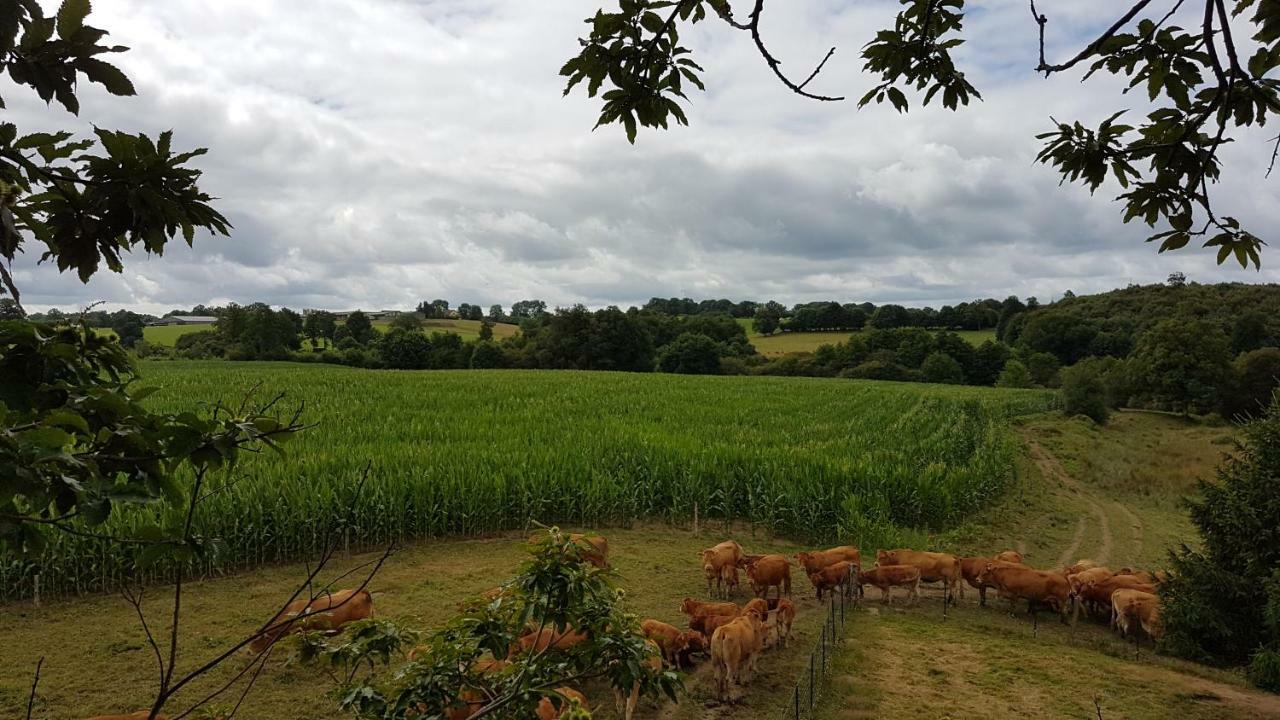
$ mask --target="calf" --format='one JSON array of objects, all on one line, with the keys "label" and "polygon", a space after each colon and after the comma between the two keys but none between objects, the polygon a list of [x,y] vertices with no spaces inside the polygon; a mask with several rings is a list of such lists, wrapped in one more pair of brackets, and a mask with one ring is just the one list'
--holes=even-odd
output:
[{"label": "calf", "polygon": [[756,596],[766,598],[771,587],[778,587],[778,597],[781,598],[784,592],[787,596],[791,596],[791,578],[789,562],[785,556],[776,554],[762,556],[747,565],[746,569],[749,581]]},{"label": "calf", "polygon": [[797,611],[795,606],[790,599],[780,599],[777,604],[774,617],[774,626],[777,643],[784,647],[788,645],[792,632],[792,628]]},{"label": "calf", "polygon": [[913,565],[878,565],[868,570],[858,572],[858,582],[860,589],[866,585],[873,585],[881,590],[881,602],[885,604],[891,604],[893,587],[908,587],[911,604],[919,604],[919,586],[922,576],[920,569]]},{"label": "calf", "polygon": [[1119,629],[1122,636],[1127,636],[1134,621],[1138,622],[1146,634],[1154,641],[1158,641],[1163,632],[1160,620],[1160,598],[1152,593],[1131,589],[1117,589],[1112,595],[1112,627]]},{"label": "calf", "polygon": [[575,701],[582,710],[590,712],[590,707],[585,696],[580,692],[568,687],[559,687],[555,689],[556,696],[554,700],[548,696],[542,697],[536,709],[536,717],[540,720],[557,720]]},{"label": "calf", "polygon": [[1066,578],[1055,572],[1041,571],[1016,565],[993,562],[987,564],[979,576],[979,582],[996,587],[1010,602],[1010,612],[1018,599],[1028,600],[1028,613],[1034,613],[1036,604],[1043,603],[1054,607],[1059,614],[1063,623],[1067,625],[1069,612],[1074,594]]},{"label": "calf", "polygon": [[693,666],[694,662],[692,656],[699,653],[706,653],[708,648],[706,636],[700,632],[691,630],[681,632],[676,641],[676,645],[679,649],[676,654],[675,668],[680,669]]},{"label": "calf", "polygon": [[737,604],[730,602],[706,602],[687,597],[682,600],[679,609],[681,613],[693,618],[706,615],[719,614],[737,614],[740,609]]},{"label": "calf", "polygon": [[842,546],[826,550],[801,552],[796,555],[798,561],[808,575],[841,561],[847,561],[860,568],[861,564],[859,548],[852,546]]},{"label": "calf", "polygon": [[758,656],[761,652],[764,632],[759,620],[753,615],[745,615],[717,629],[711,639],[711,656],[718,697],[723,701],[730,701],[730,683],[742,685],[744,676],[754,672]]},{"label": "calf", "polygon": [[352,622],[373,617],[373,607],[371,595],[367,590],[346,589],[335,592],[324,592],[312,600],[300,599],[290,603],[268,623],[264,630],[249,644],[249,651],[258,655],[277,641],[280,637],[293,632],[323,631],[334,634]]},{"label": "calf", "polygon": [[851,579],[858,571],[858,567],[850,561],[840,561],[813,572],[809,573],[809,578],[817,592],[818,600],[822,600],[824,592],[839,589],[847,595]]},{"label": "calf", "polygon": [[[738,564],[744,556],[741,546],[737,542],[729,540],[718,544],[711,548],[700,551],[700,555],[707,584],[708,594],[714,597],[718,595],[723,587],[726,598],[738,584]],[[716,586],[713,593],[713,582]]]},{"label": "calf", "polygon": [[910,565],[920,568],[922,582],[941,582],[953,595],[958,592],[961,575],[959,559],[950,554],[909,550],[909,549],[883,550],[877,552],[877,565]]},{"label": "calf", "polygon": [[642,634],[657,645],[667,663],[675,667],[680,667],[682,658],[702,649],[702,636],[700,632],[684,632],[669,624],[653,619],[646,619],[641,624]]}]

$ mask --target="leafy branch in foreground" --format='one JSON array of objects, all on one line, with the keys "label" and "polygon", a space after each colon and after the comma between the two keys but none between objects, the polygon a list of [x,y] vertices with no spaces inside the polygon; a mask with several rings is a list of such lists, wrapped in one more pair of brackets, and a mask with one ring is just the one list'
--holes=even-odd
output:
[{"label": "leafy branch in foreground", "polygon": [[[1049,76],[1087,65],[1086,79],[1100,71],[1128,80],[1128,89],[1145,88],[1149,110],[1143,123],[1128,125],[1115,122],[1126,110],[1115,111],[1096,130],[1078,122],[1055,122],[1055,130],[1037,136],[1045,145],[1036,159],[1055,168],[1065,182],[1080,183],[1095,191],[1111,176],[1120,186],[1125,222],[1140,220],[1149,226],[1168,225],[1147,239],[1160,242],[1160,252],[1180,249],[1196,239],[1215,251],[1219,265],[1233,256],[1242,267],[1259,266],[1263,240],[1214,206],[1210,190],[1221,178],[1220,148],[1244,130],[1265,125],[1269,115],[1280,111],[1280,4],[1274,0],[1235,0],[1229,13],[1225,0],[1138,0],[1109,22],[1106,30],[1069,59],[1054,64],[1046,58],[1045,45],[1049,17],[1028,1],[1040,43],[1036,71]],[[620,123],[634,144],[639,126],[667,129],[670,119],[688,125],[683,81],[704,88],[692,50],[679,44],[680,29],[716,14],[732,28],[748,32],[762,58],[786,88],[810,100],[835,101],[843,97],[811,93],[807,88],[834,54],[833,47],[803,82],[788,76],[762,39],[760,26],[766,0],[748,0],[747,21],[736,21],[730,0],[618,0],[617,12],[599,11],[587,21],[591,28],[580,53],[563,65],[567,94],[585,80],[588,95],[605,101],[596,126]],[[964,0],[902,0],[892,28],[880,29],[861,51],[865,71],[878,80],[857,105],[887,102],[901,113],[910,110],[909,93],[922,93],[922,106],[940,96],[942,106],[953,111],[982,95],[955,63],[950,52],[963,44]],[[1233,35],[1249,12],[1247,23],[1254,31],[1248,48]],[[1280,137],[1273,139],[1268,177],[1280,156]],[[1183,17],[1196,19],[1189,30],[1170,22]]]},{"label": "leafy branch in foreground", "polygon": [[614,586],[612,572],[592,567],[584,557],[593,549],[554,528],[531,541],[529,560],[491,599],[472,601],[463,613],[412,650],[410,663],[393,672],[380,670],[407,650],[418,634],[384,620],[363,621],[335,640],[312,634],[301,637],[297,656],[328,671],[337,683],[335,690],[343,708],[359,718],[382,720],[448,716],[530,718],[544,697],[570,703],[572,685],[596,679],[606,680],[620,698],[636,693],[674,698],[681,685],[676,673],[662,669],[655,647],[639,635],[637,619],[622,609],[623,593]]}]

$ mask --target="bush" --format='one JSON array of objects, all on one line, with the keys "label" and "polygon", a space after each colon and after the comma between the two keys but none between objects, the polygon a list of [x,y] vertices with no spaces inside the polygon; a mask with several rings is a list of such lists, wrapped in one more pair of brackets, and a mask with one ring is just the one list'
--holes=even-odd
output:
[{"label": "bush", "polygon": [[1264,411],[1280,381],[1280,348],[1265,348],[1241,354],[1232,365],[1230,381],[1220,391],[1221,396],[1220,411],[1224,418],[1231,419],[1239,418],[1244,419],[1257,415]]},{"label": "bush", "polygon": [[377,339],[375,344],[376,352],[382,366],[394,369],[422,369],[428,367],[431,359],[432,343],[420,332],[396,328]]},{"label": "bush", "polygon": [[891,380],[898,381],[909,381],[918,376],[909,369],[901,365],[877,359],[867,361],[840,373],[841,377],[857,379]]},{"label": "bush", "polygon": [[708,336],[696,333],[683,333],[671,343],[663,347],[657,358],[657,370],[661,372],[689,374],[718,374],[720,370],[720,346]]},{"label": "bush", "polygon": [[1031,353],[1025,360],[1025,366],[1035,384],[1047,387],[1055,387],[1058,383],[1058,375],[1061,365],[1057,357],[1050,353],[1044,352]]},{"label": "bush", "polygon": [[1171,556],[1174,574],[1160,589],[1166,632],[1162,641],[1165,650],[1197,661],[1236,665],[1248,664],[1251,681],[1272,690],[1280,690],[1280,574],[1280,396],[1276,396],[1263,417],[1245,426],[1245,439],[1217,470],[1217,482],[1199,481],[1200,500],[1189,501],[1190,516],[1201,537],[1203,549],[1193,550],[1185,546]]},{"label": "bush", "polygon": [[1083,414],[1100,424],[1105,424],[1109,418],[1110,405],[1104,370],[1102,362],[1092,357],[1063,370],[1061,374],[1061,388],[1064,402],[1063,411],[1068,416]]},{"label": "bush", "polygon": [[179,357],[186,359],[209,359],[226,357],[228,344],[224,336],[214,331],[200,331],[179,336],[175,342],[175,354]]},{"label": "bush", "polygon": [[996,381],[996,387],[1009,388],[1030,388],[1032,384],[1032,377],[1026,366],[1018,360],[1008,360]]},{"label": "bush", "polygon": [[502,368],[506,366],[506,358],[500,346],[493,342],[481,340],[475,343],[471,353],[469,367],[473,369],[479,369]]},{"label": "bush", "polygon": [[941,352],[935,352],[927,356],[921,366],[921,371],[924,381],[928,383],[959,384],[964,384],[964,374],[960,364],[948,354]]}]

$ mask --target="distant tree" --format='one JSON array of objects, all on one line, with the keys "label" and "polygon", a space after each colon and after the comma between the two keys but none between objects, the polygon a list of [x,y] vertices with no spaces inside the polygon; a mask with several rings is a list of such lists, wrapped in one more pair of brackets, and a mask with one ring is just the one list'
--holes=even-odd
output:
[{"label": "distant tree", "polygon": [[1110,405],[1102,362],[1092,359],[1088,359],[1061,371],[1061,389],[1063,400],[1063,411],[1067,416],[1086,415],[1101,425],[1106,423],[1110,413]]},{"label": "distant tree", "polygon": [[780,308],[774,308],[767,305],[760,307],[756,310],[752,325],[754,331],[759,334],[768,336],[771,335],[778,329],[781,318]]},{"label": "distant tree", "polygon": [[1248,664],[1248,676],[1257,686],[1280,693],[1280,492],[1276,492],[1280,476],[1280,397],[1276,397],[1265,414],[1244,428],[1244,440],[1218,468],[1216,482],[1199,481],[1199,491],[1188,502],[1190,517],[1202,540],[1194,550],[1184,543],[1172,556],[1171,578],[1159,587],[1165,631],[1161,647],[1173,654],[1200,662],[1235,665]]},{"label": "distant tree", "polygon": [[24,313],[22,307],[11,298],[5,297],[0,299],[0,320],[20,320],[24,318]]},{"label": "distant tree", "polygon": [[1180,271],[1176,271],[1169,274],[1167,280],[1167,284],[1172,287],[1182,287],[1186,285],[1187,281],[1186,275]]},{"label": "distant tree", "polygon": [[1015,359],[1011,359],[1005,365],[996,382],[996,387],[1009,388],[1030,388],[1033,383],[1032,377],[1026,366],[1021,362]]},{"label": "distant tree", "polygon": [[718,374],[720,370],[720,352],[715,341],[705,335],[694,333],[684,333],[660,350],[657,357],[657,368],[660,372],[690,374]]},{"label": "distant tree", "polygon": [[1232,363],[1231,380],[1222,391],[1221,414],[1229,419],[1258,417],[1266,410],[1280,382],[1280,348],[1269,347],[1251,351],[1241,355]]},{"label": "distant tree", "polygon": [[398,369],[422,369],[430,366],[432,350],[432,344],[428,338],[420,332],[399,327],[394,327],[379,337],[374,344],[374,349],[383,367]]},{"label": "distant tree", "polygon": [[904,306],[890,304],[878,307],[871,315],[868,321],[868,326],[879,329],[888,329],[908,326],[911,322],[910,315]]},{"label": "distant tree", "polygon": [[494,323],[487,319],[481,321],[479,332],[479,340],[486,341],[492,340],[494,334],[493,331]]},{"label": "distant tree", "polygon": [[1226,335],[1218,325],[1195,317],[1181,316],[1159,322],[1140,338],[1134,354],[1134,380],[1138,391],[1170,409],[1185,412],[1207,412],[1217,404],[1219,389],[1228,378],[1230,351]]},{"label": "distant tree", "polygon": [[972,364],[966,369],[966,376],[971,384],[989,386],[994,385],[1012,354],[1007,345],[987,340],[977,347],[974,352]]},{"label": "distant tree", "polygon": [[1268,315],[1260,310],[1251,310],[1243,313],[1236,320],[1232,329],[1231,344],[1232,352],[1238,354],[1275,344],[1268,327]]},{"label": "distant tree", "polygon": [[376,336],[376,332],[367,316],[361,310],[357,310],[349,314],[346,321],[345,327],[351,338],[357,345],[368,345]]},{"label": "distant tree", "polygon": [[495,323],[503,321],[505,318],[502,305],[498,304],[490,305],[488,316],[488,319]]},{"label": "distant tree", "polygon": [[926,357],[921,366],[921,371],[924,381],[929,383],[964,384],[964,374],[960,363],[944,352],[935,351]]},{"label": "distant tree", "polygon": [[1068,311],[1062,311],[1049,311],[1030,314],[1021,330],[1018,340],[1018,345],[1034,352],[1043,352],[1052,353],[1064,365],[1073,364],[1089,354],[1090,346],[1098,332],[1097,324]]},{"label": "distant tree", "polygon": [[902,365],[885,359],[876,358],[868,360],[842,372],[841,377],[856,379],[897,381],[910,381],[919,378],[918,373],[913,377],[915,371]]},{"label": "distant tree", "polygon": [[143,340],[145,324],[141,316],[131,312],[119,313],[110,326],[115,333],[121,345],[127,348],[134,348],[137,343]]},{"label": "distant tree", "polygon": [[1027,353],[1023,357],[1023,361],[1035,384],[1049,387],[1056,386],[1059,372],[1062,365],[1053,354],[1045,352]]},{"label": "distant tree", "polygon": [[389,329],[397,329],[409,332],[418,332],[423,326],[423,322],[417,312],[400,312],[393,316],[389,323]]},{"label": "distant tree", "polygon": [[506,360],[502,348],[497,344],[491,341],[483,339],[473,345],[470,360],[469,367],[473,369],[484,369],[501,368],[506,366]]},{"label": "distant tree", "polygon": [[547,314],[547,307],[545,302],[541,300],[523,300],[513,304],[511,308],[511,317],[517,320],[538,318]]}]

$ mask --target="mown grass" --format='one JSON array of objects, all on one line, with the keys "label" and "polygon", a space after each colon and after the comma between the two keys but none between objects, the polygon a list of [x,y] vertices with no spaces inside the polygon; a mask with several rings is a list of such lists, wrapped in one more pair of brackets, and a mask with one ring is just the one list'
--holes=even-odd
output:
[{"label": "mown grass", "polygon": [[[143,339],[152,344],[171,347],[175,345],[178,338],[186,334],[212,330],[213,326],[209,324],[199,325],[180,325],[148,326],[143,329]],[[109,328],[93,328],[97,334],[109,337],[115,337],[115,332]]]},{"label": "mown grass", "polygon": [[[23,717],[34,663],[45,656],[36,718],[78,720],[98,713],[131,711],[148,705],[153,689],[153,660],[131,606],[117,596],[97,596],[32,608],[27,604],[2,606],[8,619],[0,675],[0,717]],[[424,630],[439,626],[456,613],[457,604],[500,582],[514,572],[523,556],[525,532],[482,539],[415,544],[394,555],[372,584],[377,614]],[[669,526],[607,529],[612,557],[630,612],[684,626],[677,604],[685,596],[703,597],[706,590],[695,552],[729,536],[722,527],[705,527],[701,535]],[[306,567],[295,564],[265,568],[188,585],[184,595],[181,667],[189,669],[255,629],[306,575]],[[720,708],[726,715],[777,718],[820,630],[823,612],[805,580],[797,574],[793,589],[800,611],[792,648],[769,653],[760,664],[761,676],[748,688],[744,705]],[[333,699],[324,694],[333,685],[317,670],[286,664],[284,655],[270,665],[237,717],[294,720],[341,717]],[[686,680],[687,694],[678,707],[642,705],[637,717],[703,718],[715,692],[705,664]],[[735,537],[751,552],[795,552],[799,545],[739,530]],[[155,632],[165,632],[169,588],[148,589],[146,606]],[[248,659],[237,657],[182,698],[190,703],[232,677]],[[612,698],[606,688],[594,687],[588,693],[600,717],[614,717]],[[371,558],[359,555],[333,564],[324,577],[332,577]],[[169,712],[186,708],[179,702]]]},{"label": "mown grass", "polygon": [[[284,457],[269,453],[250,458],[236,469],[236,484],[210,498],[196,515],[197,532],[226,540],[226,550],[203,571],[293,560],[315,551],[326,529],[340,525],[356,545],[411,538],[483,534],[525,525],[529,519],[583,524],[629,521],[634,518],[687,519],[694,514],[744,520],[792,537],[836,537],[850,514],[845,502],[855,495],[861,511],[893,525],[938,528],[958,520],[1003,489],[1015,454],[1006,426],[1009,417],[1051,407],[1057,400],[1048,392],[799,378],[722,377],[539,371],[376,371],[289,363],[157,362],[143,364],[145,381],[160,390],[147,401],[160,410],[182,411],[215,399],[239,406],[244,394],[256,388],[263,399],[285,392],[284,404],[306,402],[305,420],[318,425],[290,444]],[[0,564],[0,592],[28,596],[38,572],[46,595],[114,588],[132,573],[132,549],[105,548],[92,539],[60,535],[35,562]],[[147,517],[144,511],[120,514],[106,530],[126,529]],[[366,464],[373,468],[359,495],[356,490]]]},{"label": "mown grass", "polygon": [[[762,335],[753,331],[751,319],[739,318],[738,322],[743,326],[747,333],[749,341],[758,353],[767,357],[774,357],[797,352],[813,352],[823,345],[830,345],[845,342],[852,334],[847,332],[781,332],[768,336]],[[996,332],[992,329],[974,331],[968,330],[952,331],[976,347],[989,340],[994,341]]]}]

